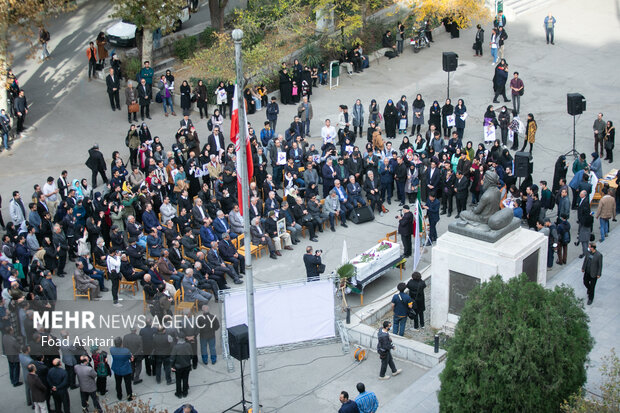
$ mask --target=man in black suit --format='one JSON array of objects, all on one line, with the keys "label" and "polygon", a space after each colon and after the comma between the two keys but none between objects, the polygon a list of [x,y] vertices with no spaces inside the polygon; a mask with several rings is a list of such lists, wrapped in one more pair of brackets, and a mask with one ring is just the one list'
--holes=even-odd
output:
[{"label": "man in black suit", "polygon": [[447,216],[450,217],[452,213],[453,207],[453,201],[454,189],[456,180],[454,175],[451,169],[446,169],[445,175],[443,179],[443,183],[442,187],[443,195],[441,199],[441,204],[442,208],[441,215],[446,214],[447,210]]},{"label": "man in black suit", "polygon": [[250,219],[251,220],[255,217],[262,217],[263,215],[263,204],[261,201],[259,204],[259,198],[257,197],[252,197],[249,205]]},{"label": "man in black suit", "polygon": [[137,89],[140,107],[141,118],[143,122],[145,118],[151,119],[150,114],[150,105],[152,97],[152,85],[146,83],[146,81],[143,77],[140,84]]},{"label": "man in black suit", "polygon": [[89,157],[85,163],[88,168],[91,169],[92,173],[91,181],[93,185],[93,189],[97,187],[97,176],[99,173],[104,181],[107,185],[108,179],[105,172],[107,168],[103,155],[99,150],[99,146],[96,144],[88,151]]},{"label": "man in black suit", "polygon": [[323,264],[321,263],[321,251],[317,251],[317,252],[313,254],[313,249],[311,245],[306,248],[306,254],[304,254],[303,259],[306,270],[307,276],[308,281],[316,281],[320,279],[319,265]]},{"label": "man in black suit", "polygon": [[106,81],[107,91],[112,109],[114,112],[116,109],[120,110],[119,96],[120,80],[119,76],[115,73],[113,68],[110,68],[109,71],[110,74],[106,77]]},{"label": "man in black suit", "polygon": [[437,188],[440,183],[440,172],[437,167],[437,163],[433,160],[430,167],[427,172],[427,193],[429,193],[433,190],[437,191],[436,187]]},{"label": "man in black suit", "polygon": [[278,196],[277,189],[273,181],[273,178],[271,174],[267,174],[262,186],[263,190],[263,197],[267,197],[268,195],[271,191],[275,192],[275,198],[280,205],[282,202],[282,197]]},{"label": "man in black suit", "polygon": [[235,270],[240,274],[245,274],[245,260],[244,256],[239,254],[232,243],[230,237],[231,236],[227,233],[222,234],[222,240],[218,244],[218,250],[221,257],[226,261],[231,262]]},{"label": "man in black suit", "polygon": [[368,170],[367,177],[364,181],[363,187],[364,191],[374,213],[375,208],[380,212],[380,216],[384,216],[382,203],[380,193],[380,183],[379,179],[372,170]]},{"label": "man in black suit", "polygon": [[208,144],[210,145],[209,154],[213,154],[219,156],[220,152],[225,151],[225,147],[223,134],[221,134],[218,126],[214,126],[212,134],[208,136]]},{"label": "man in black suit", "polygon": [[411,237],[413,233],[413,215],[410,211],[408,205],[404,205],[402,211],[402,215],[396,216],[399,221],[398,232],[401,236],[404,248],[404,257],[410,257],[412,253],[412,241]]},{"label": "man in black suit", "polygon": [[337,173],[335,169],[332,164],[333,162],[331,158],[328,158],[325,165],[322,167],[323,187],[323,198],[326,198],[329,193],[334,186],[334,181],[337,177]]},{"label": "man in black suit", "polygon": [[466,210],[467,199],[468,195],[469,181],[463,174],[462,172],[457,170],[456,177],[456,181],[454,185],[454,189],[456,201],[457,213],[456,218],[459,218],[462,211]]},{"label": "man in black suit", "polygon": [[596,243],[590,241],[589,246],[589,251],[586,255],[582,267],[582,272],[584,273],[583,282],[587,290],[588,300],[586,305],[591,305],[593,301],[597,280],[601,277],[603,262],[603,258],[601,253],[597,251]]},{"label": "man in black suit", "polygon": [[218,251],[218,241],[211,241],[211,249],[207,254],[207,261],[210,266],[214,269],[216,274],[227,274],[231,278],[235,284],[242,284],[240,277],[235,270],[231,265],[225,263]]},{"label": "man in black suit", "polygon": [[260,219],[259,217],[256,217],[251,220],[252,224],[250,228],[251,238],[251,242],[256,245],[266,245],[268,248],[270,254],[270,258],[277,259],[277,256],[281,256],[281,252],[276,251],[274,243],[271,239],[265,232],[261,226]]}]

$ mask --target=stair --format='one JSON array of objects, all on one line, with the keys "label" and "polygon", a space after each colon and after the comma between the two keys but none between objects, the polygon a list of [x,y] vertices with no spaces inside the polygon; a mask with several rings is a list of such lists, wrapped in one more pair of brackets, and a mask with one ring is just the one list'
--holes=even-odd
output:
[{"label": "stair", "polygon": [[509,9],[512,11],[512,15],[517,16],[531,10],[538,9],[551,3],[552,3],[552,0],[504,0],[504,10]]}]

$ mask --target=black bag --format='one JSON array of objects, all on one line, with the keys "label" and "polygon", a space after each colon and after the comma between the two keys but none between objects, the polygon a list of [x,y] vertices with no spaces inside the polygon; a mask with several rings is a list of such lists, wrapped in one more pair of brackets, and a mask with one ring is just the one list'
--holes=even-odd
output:
[{"label": "black bag", "polygon": [[103,70],[104,65],[100,63],[96,63],[95,66],[95,71],[99,71]]},{"label": "black bag", "polygon": [[519,91],[519,93],[518,91],[519,96],[523,96],[524,94],[524,85]]},{"label": "black bag", "polygon": [[385,52],[385,56],[389,58],[390,59],[394,58],[398,55],[392,50],[388,50],[390,51]]},{"label": "black bag", "polygon": [[407,315],[409,319],[414,319],[417,315],[417,311],[415,307],[416,307],[414,302],[413,305],[410,309],[409,307],[408,313]]},{"label": "black bag", "polygon": [[163,101],[162,95],[161,91],[156,94],[155,101],[158,103],[162,103]]},{"label": "black bag", "polygon": [[213,130],[213,123],[211,119],[210,118],[207,122],[208,130],[211,131]]},{"label": "black bag", "polygon": [[326,269],[326,265],[324,264],[318,264],[317,267],[317,272],[320,274],[324,273]]},{"label": "black bag", "polygon": [[609,140],[605,140],[605,145],[604,143],[605,149],[610,151],[613,150],[614,146],[614,142],[612,142]]},{"label": "black bag", "polygon": [[193,94],[191,97],[191,99],[190,99],[192,103],[195,103],[197,100],[197,94]]}]

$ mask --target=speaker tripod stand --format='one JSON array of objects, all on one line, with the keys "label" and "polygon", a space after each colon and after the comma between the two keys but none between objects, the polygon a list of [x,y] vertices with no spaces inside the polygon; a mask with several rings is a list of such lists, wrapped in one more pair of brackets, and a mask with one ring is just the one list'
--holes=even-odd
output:
[{"label": "speaker tripod stand", "polygon": [[[242,393],[242,397],[240,401],[228,408],[221,413],[224,413],[230,411],[239,411],[244,413],[248,413],[248,409],[247,404],[251,406],[252,402],[245,399],[244,376],[244,372],[243,361],[239,360],[240,364],[241,386]],[[241,410],[237,409],[237,406],[241,406]],[[262,407],[262,405],[259,406]]]},{"label": "speaker tripod stand", "polygon": [[572,149],[563,155],[565,156],[572,155],[576,160],[579,156],[579,152],[575,150],[576,143],[576,116],[572,114],[573,118],[573,134]]}]

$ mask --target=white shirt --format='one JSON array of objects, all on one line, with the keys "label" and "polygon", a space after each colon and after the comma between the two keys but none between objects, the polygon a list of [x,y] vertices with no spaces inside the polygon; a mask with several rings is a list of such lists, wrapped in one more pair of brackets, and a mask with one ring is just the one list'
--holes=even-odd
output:
[{"label": "white shirt", "polygon": [[57,188],[54,182],[51,183],[53,184],[45,183],[42,189],[43,194],[48,195],[47,199],[53,202],[57,201],[57,194],[49,195],[50,194],[54,192]]},{"label": "white shirt", "polygon": [[329,143],[334,143],[334,140],[336,135],[336,131],[334,127],[332,126],[326,127],[328,126],[323,126],[321,131],[321,135],[323,139],[324,144]]},{"label": "white shirt", "polygon": [[120,272],[121,260],[122,259],[118,256],[112,257],[114,256],[108,255],[106,259],[107,266],[109,272]]}]

